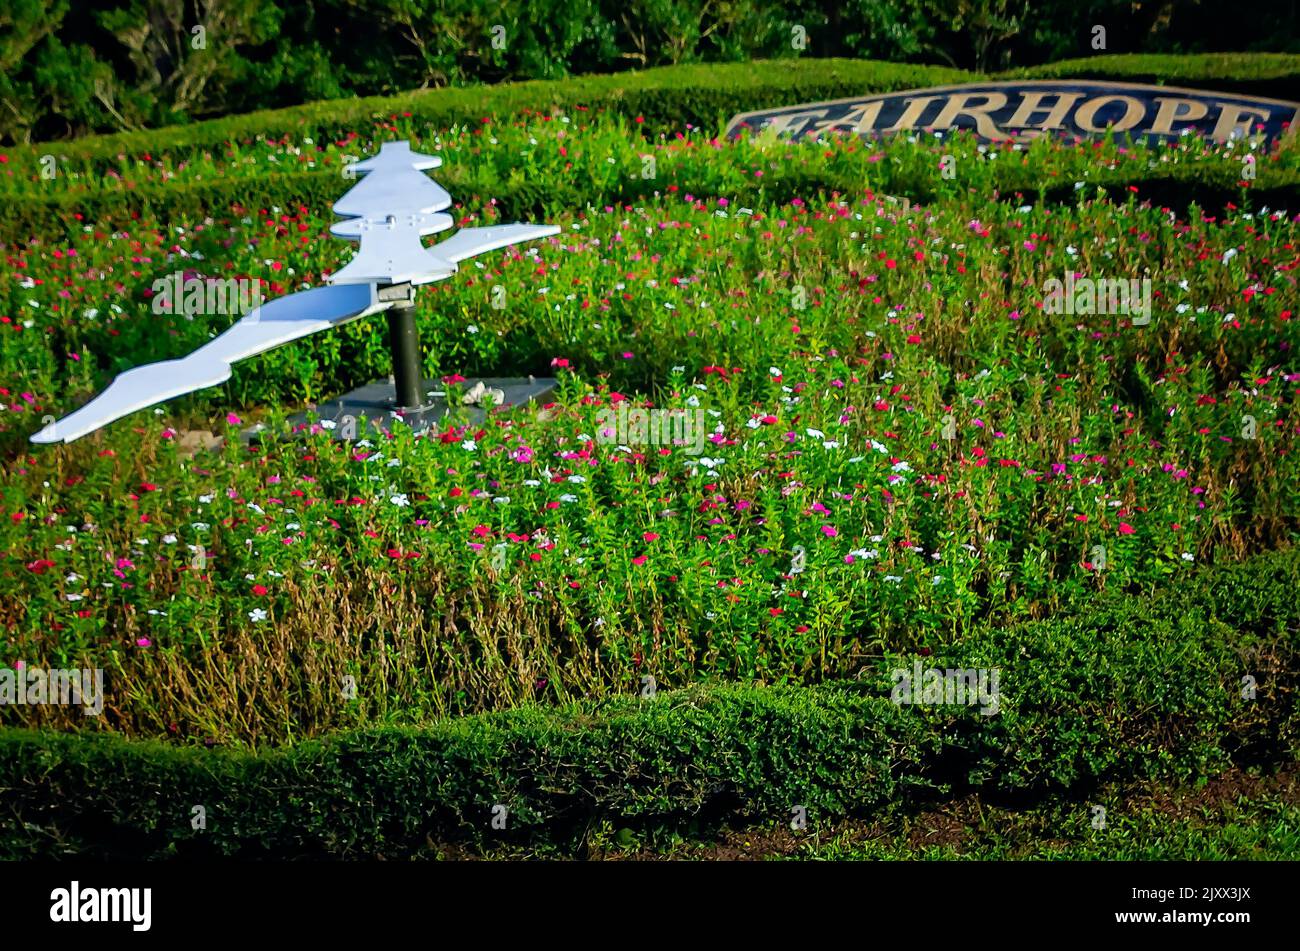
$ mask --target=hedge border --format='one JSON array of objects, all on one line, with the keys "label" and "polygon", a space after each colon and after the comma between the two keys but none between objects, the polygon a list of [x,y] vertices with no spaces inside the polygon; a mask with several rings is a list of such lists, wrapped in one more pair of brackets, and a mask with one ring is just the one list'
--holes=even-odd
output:
[{"label": "hedge border", "polygon": [[1287,98],[1300,97],[1300,55],[1267,53],[1212,53],[1188,55],[1156,54],[1112,54],[1066,60],[987,75],[949,67],[839,58],[760,60],[737,64],[687,64],[627,72],[481,86],[449,87],[397,95],[328,100],[169,127],[13,146],[11,155],[40,155],[52,152],[88,160],[137,153],[163,153],[175,148],[201,150],[235,139],[282,135],[332,127],[344,129],[356,122],[409,111],[417,118],[451,124],[531,108],[587,106],[615,108],[625,115],[642,115],[652,123],[708,125],[742,111],[914,88],[993,79],[1106,79],[1155,84],[1178,84],[1221,91]]},{"label": "hedge border", "polygon": [[[1277,765],[1300,751],[1300,607],[1292,593],[1300,582],[1300,551],[1263,554],[1237,565],[1203,568],[1177,587],[1183,599],[1116,592],[1095,596],[1060,618],[977,632],[935,665],[1011,667],[1021,686],[1006,693],[998,716],[984,717],[972,708],[901,707],[889,701],[890,665],[909,666],[910,659],[888,657],[875,678],[807,687],[697,686],[656,696],[471,716],[416,729],[373,728],[259,753],[170,745],[106,735],[0,730],[0,857],[48,857],[51,851],[102,858],[406,856],[428,854],[433,843],[548,843],[574,849],[594,820],[646,826],[777,819],[804,805],[811,821],[880,812],[972,790],[1024,799],[1055,793],[1082,795],[1104,783],[1207,776],[1231,766]],[[1242,670],[1257,677],[1258,701],[1238,697]],[[202,832],[191,828],[191,807],[203,804],[209,821]],[[508,807],[507,831],[491,830],[492,808]]]},{"label": "hedge border", "polygon": [[649,127],[681,128],[683,124],[719,125],[749,102],[749,108],[784,104],[792,94],[798,102],[976,80],[981,76],[955,68],[874,61],[830,58],[722,64],[683,64],[622,73],[466,87],[447,87],[397,95],[331,100],[169,127],[15,146],[10,155],[26,158],[50,153],[86,161],[109,159],[121,154],[159,154],[209,149],[229,141],[347,131],[359,123],[409,112],[413,119],[437,124],[476,123],[489,116],[512,115],[524,109],[611,109],[628,116],[642,116]]},{"label": "hedge border", "polygon": [[[635,73],[436,90],[403,96],[327,101],[176,127],[17,147],[8,154],[21,162],[50,150],[74,161],[101,162],[121,154],[202,151],[233,140],[340,132],[351,125],[400,112],[437,124],[473,121],[526,109],[600,107],[646,119],[650,126],[721,123],[738,111],[979,79],[979,75],[946,68],[838,59],[778,61],[779,69],[767,69],[769,62],[662,67]],[[294,206],[324,207],[337,197],[336,175],[323,171],[177,184],[150,184],[132,189],[100,189],[51,197],[11,198],[0,206],[0,239],[7,241],[50,236],[79,225],[75,212],[87,220],[129,220],[152,209],[165,220],[222,214],[236,204],[246,207]],[[1300,54],[1205,54],[1197,56],[1119,55],[1076,59],[1003,73],[994,78],[1102,78],[1218,88],[1222,91],[1294,96],[1300,88]],[[1100,182],[1108,188],[1148,182],[1157,200],[1176,208],[1192,202],[1216,208],[1242,199],[1236,181],[1196,179],[1180,169],[1159,169],[1141,178]],[[547,211],[546,201],[559,202],[554,192],[527,185],[496,196],[501,208],[519,217]],[[563,207],[624,202],[646,197],[654,188],[631,181],[604,195],[564,195]],[[1253,189],[1262,204],[1284,207],[1296,197],[1296,176],[1272,176],[1266,175]],[[816,191],[849,191],[854,184],[811,176],[787,184],[788,198]],[[1068,189],[1041,186],[1010,175],[1003,192],[1040,193],[1048,202],[1069,199]],[[920,202],[931,199],[933,186],[924,182],[902,182],[892,190]],[[767,182],[764,194],[784,194]]]}]

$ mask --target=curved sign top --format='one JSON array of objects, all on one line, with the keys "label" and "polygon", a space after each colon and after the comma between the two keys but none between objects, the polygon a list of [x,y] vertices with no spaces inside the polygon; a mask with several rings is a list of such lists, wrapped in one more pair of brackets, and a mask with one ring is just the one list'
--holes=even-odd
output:
[{"label": "curved sign top", "polygon": [[1192,131],[1219,142],[1258,133],[1268,142],[1294,134],[1300,103],[1243,95],[1173,87],[1086,80],[1045,80],[975,83],[905,91],[748,112],[733,117],[725,134],[734,138],[746,130],[770,130],[793,139],[829,133],[858,135],[863,137],[927,131],[969,130],[985,141],[1025,140],[1045,135],[1096,137],[1108,132],[1153,140],[1172,139]]}]

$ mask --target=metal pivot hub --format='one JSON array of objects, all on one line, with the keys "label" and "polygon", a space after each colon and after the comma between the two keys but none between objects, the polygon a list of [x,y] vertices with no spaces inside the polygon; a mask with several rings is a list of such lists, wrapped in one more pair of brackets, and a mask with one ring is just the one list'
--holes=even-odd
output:
[{"label": "metal pivot hub", "polygon": [[410,282],[378,288],[378,296],[380,301],[395,301],[394,305],[386,311],[395,390],[394,408],[402,411],[424,409],[422,366],[414,308],[415,288]]}]

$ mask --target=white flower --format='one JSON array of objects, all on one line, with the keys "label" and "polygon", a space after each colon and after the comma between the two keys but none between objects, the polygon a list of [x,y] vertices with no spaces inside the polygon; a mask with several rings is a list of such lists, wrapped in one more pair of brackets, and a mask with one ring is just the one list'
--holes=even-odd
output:
[{"label": "white flower", "polygon": [[476,448],[476,442],[472,439],[467,439],[462,442],[461,447],[466,451],[473,452]]},{"label": "white flower", "polygon": [[76,602],[82,600],[83,596],[79,594],[70,593],[66,595],[66,600],[70,602]]},{"label": "white flower", "polygon": [[817,439],[824,439],[824,433],[820,430],[810,428],[805,431],[809,437]]},{"label": "white flower", "polygon": [[200,496],[198,500],[201,504],[208,504],[212,502],[213,496],[209,494]]},{"label": "white flower", "polygon": [[259,623],[266,620],[268,616],[267,612],[263,608],[258,608],[248,612],[248,617],[254,622]]},{"label": "white flower", "polygon": [[389,501],[395,506],[400,507],[405,507],[410,505],[408,495],[399,493],[392,496]]},{"label": "white flower", "polygon": [[1189,552],[1184,552],[1181,556],[1182,560],[1189,562],[1193,562],[1195,559],[1193,554]]},{"label": "white flower", "polygon": [[71,573],[66,576],[65,581],[70,584],[75,583],[80,580],[80,576],[75,573]]},{"label": "white flower", "polygon": [[168,534],[163,536],[162,540],[164,544],[171,545],[176,544],[178,540],[174,534]]},{"label": "white flower", "polygon": [[778,377],[782,376],[782,371],[778,368],[774,367],[770,367],[769,370],[770,375],[774,377]]}]

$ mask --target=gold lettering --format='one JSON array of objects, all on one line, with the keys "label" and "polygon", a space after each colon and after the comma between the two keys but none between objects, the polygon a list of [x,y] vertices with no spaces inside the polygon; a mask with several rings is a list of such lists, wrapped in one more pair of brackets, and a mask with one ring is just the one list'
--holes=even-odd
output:
[{"label": "gold lettering", "polygon": [[773,117],[763,129],[777,135],[788,133],[795,135],[801,134],[807,125],[816,119],[824,117],[827,110],[821,110],[790,113]]},{"label": "gold lettering", "polygon": [[1141,101],[1129,96],[1110,95],[1093,98],[1080,107],[1076,113],[1075,120],[1079,127],[1089,132],[1097,133],[1105,130],[1094,125],[1097,114],[1103,106],[1111,102],[1121,102],[1125,104],[1125,114],[1119,122],[1109,125],[1116,131],[1126,131],[1135,127],[1141,121],[1146,111]]},{"label": "gold lettering", "polygon": [[[1059,129],[1077,101],[1085,97],[1084,93],[1073,92],[1069,93],[1049,91],[1027,91],[1022,94],[1022,101],[1015,113],[1007,123],[1007,128],[1020,129],[1033,125],[1043,129]],[[1033,123],[1031,119],[1032,113],[1048,111],[1046,119],[1040,123]],[[1042,104],[1044,99],[1049,96],[1054,96],[1058,99],[1055,104],[1049,107]]]},{"label": "gold lettering", "polygon": [[846,113],[836,124],[844,126],[854,133],[861,134],[873,131],[883,105],[881,99],[870,102],[854,105]]},{"label": "gold lettering", "polygon": [[1227,141],[1235,131],[1240,130],[1241,135],[1249,135],[1252,122],[1242,120],[1247,116],[1252,116],[1262,120],[1267,120],[1271,114],[1266,108],[1258,107],[1244,106],[1232,103],[1220,102],[1220,113],[1218,121],[1212,134],[1212,138],[1217,141]]},{"label": "gold lettering", "polygon": [[1150,128],[1150,132],[1162,134],[1174,134],[1173,123],[1179,121],[1193,122],[1203,118],[1208,114],[1209,108],[1205,103],[1192,99],[1168,97],[1154,97],[1160,106],[1156,117]]},{"label": "gold lettering", "polygon": [[[1007,133],[999,129],[988,114],[1006,106],[1008,97],[1000,92],[975,92],[951,95],[932,125],[936,129],[947,129],[952,127],[956,118],[962,114],[975,119],[977,135],[987,139],[1001,139],[1010,138]],[[971,106],[971,99],[981,98],[985,101],[979,106]]]},{"label": "gold lettering", "polygon": [[906,98],[907,107],[897,121],[884,131],[889,132],[895,132],[914,129],[925,111],[931,103],[938,101],[945,97],[937,96]]}]

